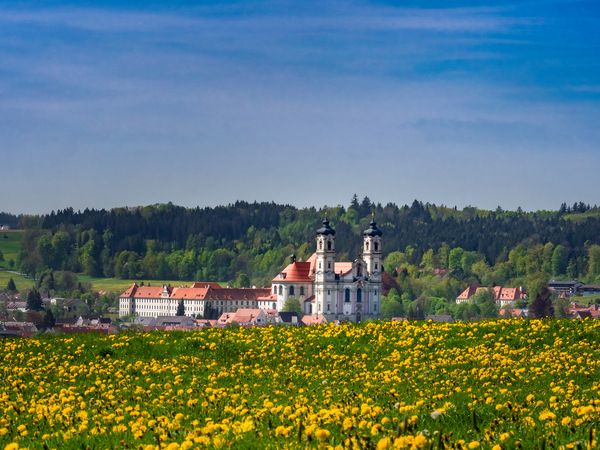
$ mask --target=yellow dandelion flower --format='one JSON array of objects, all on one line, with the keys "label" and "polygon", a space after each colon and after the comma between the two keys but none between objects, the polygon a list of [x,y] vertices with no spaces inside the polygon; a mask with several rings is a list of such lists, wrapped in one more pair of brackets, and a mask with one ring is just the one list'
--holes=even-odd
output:
[{"label": "yellow dandelion flower", "polygon": [[390,448],[391,443],[389,438],[385,437],[381,439],[380,439],[377,444],[377,450],[385,450],[389,448]]},{"label": "yellow dandelion flower", "polygon": [[315,436],[321,441],[324,441],[328,439],[330,435],[330,433],[328,430],[324,429],[319,429],[315,432]]}]

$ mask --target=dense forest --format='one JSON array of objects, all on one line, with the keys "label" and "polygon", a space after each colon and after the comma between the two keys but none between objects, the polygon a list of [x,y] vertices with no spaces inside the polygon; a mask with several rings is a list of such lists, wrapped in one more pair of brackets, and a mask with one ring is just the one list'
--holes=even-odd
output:
[{"label": "dense forest", "polygon": [[375,204],[367,196],[361,201],[354,195],[348,207],[302,208],[272,203],[251,203],[243,202],[211,208],[185,208],[168,203],[142,207],[76,211],[70,208],[35,217],[13,218],[26,229],[17,268],[33,277],[47,270],[79,272],[94,276],[117,277],[131,279],[168,279],[230,282],[234,285],[268,285],[292,252],[303,260],[314,251],[314,233],[323,217],[328,217],[335,229],[339,260],[356,258],[360,253],[362,233],[373,216],[384,233],[385,269],[395,277],[406,303],[424,297],[428,299],[452,299],[467,283],[528,285],[541,278],[577,278],[590,282],[600,282],[600,209],[580,202],[570,206],[563,204],[557,211],[505,211],[500,208],[492,211],[468,207],[461,209],[414,201],[411,205]]}]

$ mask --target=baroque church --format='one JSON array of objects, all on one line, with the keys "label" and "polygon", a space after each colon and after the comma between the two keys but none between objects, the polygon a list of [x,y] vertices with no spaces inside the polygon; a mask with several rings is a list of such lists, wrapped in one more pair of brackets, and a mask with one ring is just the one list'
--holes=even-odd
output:
[{"label": "baroque church", "polygon": [[357,322],[380,315],[382,276],[382,250],[381,245],[382,233],[373,219],[368,229],[363,232],[363,240],[362,255],[352,262],[340,262],[336,260],[335,239],[336,233],[326,218],[316,233],[316,252],[306,261],[297,261],[293,254],[291,263],[272,280],[272,296],[276,298],[276,310],[281,311],[289,297],[299,298],[304,314],[322,316],[326,321],[339,320],[348,320]]},{"label": "baroque church", "polygon": [[304,313],[318,323],[335,320],[347,320],[357,322],[378,316],[380,312],[382,289],[386,289],[388,275],[383,273],[381,240],[382,233],[373,220],[363,234],[362,255],[352,262],[340,262],[336,260],[335,231],[326,218],[316,233],[316,252],[306,261],[299,261],[293,256],[290,264],[272,280],[272,288],[225,288],[216,283],[196,282],[191,287],[147,286],[134,284],[119,296],[119,316],[155,317],[175,315],[181,302],[186,316],[214,319],[225,313],[233,312],[243,308],[255,308],[271,311],[282,311],[287,300],[292,296],[300,301]]}]

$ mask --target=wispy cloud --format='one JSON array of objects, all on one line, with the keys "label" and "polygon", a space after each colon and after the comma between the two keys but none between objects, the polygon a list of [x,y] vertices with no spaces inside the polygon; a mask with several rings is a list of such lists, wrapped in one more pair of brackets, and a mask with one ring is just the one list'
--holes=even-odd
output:
[{"label": "wispy cloud", "polygon": [[530,25],[539,21],[533,19],[509,17],[498,14],[502,9],[484,8],[439,8],[435,9],[375,7],[355,7],[348,5],[342,10],[322,5],[317,14],[299,16],[291,14],[281,13],[243,17],[236,15],[210,16],[198,17],[194,9],[185,14],[153,13],[125,10],[96,9],[84,8],[10,10],[0,9],[0,23],[45,26],[61,26],[90,31],[107,32],[129,32],[152,31],[163,29],[209,27],[222,27],[244,29],[260,29],[302,31],[313,30],[373,30],[382,31],[405,30],[417,30],[447,32],[472,32],[501,31],[517,25]]},{"label": "wispy cloud", "polygon": [[[211,203],[257,198],[307,204],[347,201],[349,189],[367,193],[381,201],[424,200],[485,205],[517,204],[527,186],[541,186],[552,164],[565,165],[564,148],[577,157],[600,163],[594,152],[600,137],[598,104],[580,97],[597,92],[598,78],[569,47],[569,64],[561,64],[561,38],[548,32],[546,17],[521,10],[519,5],[477,8],[401,8],[361,3],[277,4],[267,2],[250,11],[245,1],[236,6],[222,5],[165,11],[74,7],[58,9],[0,9],[0,150],[11,149],[3,161],[11,174],[33,173],[13,180],[16,191],[33,192],[19,180],[46,179],[49,168],[62,181],[60,208],[76,201],[75,206],[123,204],[170,200],[190,204],[206,202],[200,195],[208,191]],[[375,180],[364,176],[365,154],[372,154],[379,174]],[[310,199],[306,196],[322,194],[322,178],[332,179],[329,198]],[[72,177],[79,173],[80,195],[90,198],[69,197]],[[151,183],[161,171],[178,174],[174,182]],[[507,173],[514,174],[520,187],[505,187]],[[540,167],[540,173],[528,173],[522,166]],[[30,195],[14,202],[41,202]],[[293,179],[316,188],[299,189]],[[586,44],[566,36],[570,46]],[[326,154],[329,164],[314,164]],[[97,188],[90,181],[96,177],[102,180]],[[593,164],[577,166],[585,173]],[[572,64],[580,70],[565,73]],[[410,196],[404,200],[389,192]],[[51,209],[41,203],[38,210]]]}]

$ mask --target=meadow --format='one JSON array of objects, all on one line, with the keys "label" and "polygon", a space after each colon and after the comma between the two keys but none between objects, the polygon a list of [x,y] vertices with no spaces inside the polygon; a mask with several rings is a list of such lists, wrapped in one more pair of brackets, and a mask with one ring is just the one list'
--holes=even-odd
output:
[{"label": "meadow", "polygon": [[17,256],[20,251],[23,232],[19,230],[14,231],[0,231],[0,252],[2,252],[3,260],[0,260],[0,268],[9,269],[11,260],[16,264],[17,260]]},{"label": "meadow", "polygon": [[0,342],[0,407],[0,448],[116,448],[169,449],[202,447],[219,448],[414,448],[502,449],[517,448],[597,448],[597,428],[600,415],[600,321],[536,321],[513,320],[450,324],[389,322],[296,328],[281,327],[209,329],[196,332],[125,333],[107,336],[89,335],[51,336]]},{"label": "meadow", "polygon": [[93,291],[117,293],[120,294],[129,288],[134,282],[140,284],[142,281],[145,285],[162,286],[165,284],[169,284],[172,286],[190,286],[194,283],[190,281],[172,280],[135,280],[112,278],[105,278],[93,277],[81,274],[77,274],[78,281],[87,283],[91,283],[92,289]]}]

